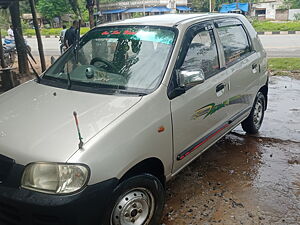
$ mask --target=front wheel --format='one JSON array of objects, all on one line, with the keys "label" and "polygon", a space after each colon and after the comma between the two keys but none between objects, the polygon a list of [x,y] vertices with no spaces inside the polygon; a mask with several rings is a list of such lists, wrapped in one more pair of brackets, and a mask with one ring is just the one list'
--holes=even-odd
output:
[{"label": "front wheel", "polygon": [[253,106],[250,114],[241,124],[244,131],[250,134],[257,134],[260,128],[264,117],[265,105],[266,99],[265,101],[265,96],[260,92],[258,92]]},{"label": "front wheel", "polygon": [[159,224],[161,217],[164,205],[165,199],[164,193],[164,189],[160,181],[155,177],[149,174],[142,174],[130,178],[122,182],[115,190],[113,194],[112,201],[109,208],[106,219],[103,224],[108,225],[155,225]]}]

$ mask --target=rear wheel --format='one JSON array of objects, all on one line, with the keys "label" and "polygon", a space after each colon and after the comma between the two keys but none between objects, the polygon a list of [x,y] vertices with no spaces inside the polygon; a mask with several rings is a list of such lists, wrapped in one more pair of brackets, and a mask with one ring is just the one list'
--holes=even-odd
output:
[{"label": "rear wheel", "polygon": [[108,211],[107,216],[103,224],[112,225],[155,225],[159,224],[161,217],[164,205],[165,200],[164,193],[164,189],[161,183],[157,178],[152,175],[148,174],[142,174],[130,178],[122,182],[115,190],[113,194],[113,199],[111,203]]},{"label": "rear wheel", "polygon": [[244,131],[250,134],[257,134],[260,128],[264,117],[265,105],[265,96],[260,92],[258,92],[253,106],[250,114],[241,124]]},{"label": "rear wheel", "polygon": [[15,53],[13,52],[9,52],[11,53],[6,53],[4,54],[4,58],[6,66],[11,67],[13,66],[15,59]]}]

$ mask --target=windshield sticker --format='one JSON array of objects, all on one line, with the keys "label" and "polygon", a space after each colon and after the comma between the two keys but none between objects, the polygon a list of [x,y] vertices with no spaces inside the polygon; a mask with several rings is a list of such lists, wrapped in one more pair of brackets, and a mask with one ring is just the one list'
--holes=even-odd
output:
[{"label": "windshield sticker", "polygon": [[135,32],[134,32],[126,30],[126,32],[125,30],[123,34],[128,35],[135,35],[137,33]]},{"label": "windshield sticker", "polygon": [[103,31],[99,34],[104,37],[107,38],[121,38],[133,40],[146,41],[156,42],[170,45],[173,43],[174,37],[174,33],[173,33],[169,31],[151,31],[139,30],[138,32],[126,30],[124,31],[116,30],[112,30],[114,31]]}]

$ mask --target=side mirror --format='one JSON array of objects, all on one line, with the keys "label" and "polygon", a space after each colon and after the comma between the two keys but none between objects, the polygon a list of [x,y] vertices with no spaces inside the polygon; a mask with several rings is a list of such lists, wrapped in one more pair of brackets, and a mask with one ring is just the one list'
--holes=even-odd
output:
[{"label": "side mirror", "polygon": [[200,69],[199,71],[180,70],[178,72],[178,85],[183,88],[184,88],[187,86],[194,86],[203,83],[205,80],[205,78],[203,70]]},{"label": "side mirror", "polygon": [[51,65],[53,65],[56,60],[57,59],[53,56],[51,56]]}]

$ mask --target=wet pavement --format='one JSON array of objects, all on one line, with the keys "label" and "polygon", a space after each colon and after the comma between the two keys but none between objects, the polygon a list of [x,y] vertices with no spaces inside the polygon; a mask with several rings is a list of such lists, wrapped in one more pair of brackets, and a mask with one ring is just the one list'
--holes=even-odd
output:
[{"label": "wet pavement", "polygon": [[269,93],[269,105],[261,131],[257,136],[246,135],[239,126],[231,133],[217,143],[175,177],[167,186],[167,200],[162,223],[166,225],[175,225],[244,224],[300,225],[300,81],[287,77],[271,77]]}]

